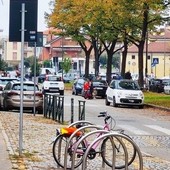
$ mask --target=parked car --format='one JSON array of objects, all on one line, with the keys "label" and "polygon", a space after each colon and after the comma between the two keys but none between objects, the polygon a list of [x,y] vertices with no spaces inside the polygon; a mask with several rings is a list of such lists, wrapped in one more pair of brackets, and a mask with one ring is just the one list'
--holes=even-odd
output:
[{"label": "parked car", "polygon": [[152,79],[151,81],[150,79],[149,87],[149,91],[161,93],[164,92],[164,86],[167,85],[170,80],[170,79]]},{"label": "parked car", "polygon": [[18,78],[14,77],[0,77],[0,91],[2,91],[8,82],[12,81],[13,80],[20,80]]},{"label": "parked car", "polygon": [[78,74],[76,73],[68,73],[63,75],[63,79],[64,83],[68,83],[77,79],[78,78]]},{"label": "parked car", "polygon": [[[32,110],[33,112],[34,106],[34,87],[35,89],[35,108],[38,113],[42,114],[43,112],[43,95],[41,90],[40,92],[38,85],[34,85],[34,82],[30,81],[24,81],[23,84],[23,109],[28,110]],[[20,95],[21,83],[22,82],[18,81],[13,80],[13,81],[8,82],[4,88],[1,99],[0,103],[3,110],[7,110],[20,109],[21,101]]]},{"label": "parked car", "polygon": [[82,91],[84,83],[86,79],[84,78],[78,78],[78,80],[77,78],[73,84],[72,89],[72,94],[79,95],[77,94],[82,94]]},{"label": "parked car", "polygon": [[46,78],[42,85],[43,92],[44,94],[47,93],[59,93],[60,95],[64,95],[64,83],[61,77],[57,76],[58,75],[54,75],[50,74],[52,75],[46,75]]},{"label": "parked car", "polygon": [[108,85],[106,81],[104,80],[93,80],[93,97],[102,96],[100,97],[105,98],[106,94],[106,92]]},{"label": "parked car", "polygon": [[106,99],[105,101],[106,105],[110,105],[110,103],[113,103],[113,106],[116,107],[119,105],[137,106],[140,108],[143,108],[144,104],[144,95],[139,86],[137,82],[132,80],[123,79],[121,80],[112,80],[106,91]]},{"label": "parked car", "polygon": [[164,93],[166,94],[170,94],[170,80],[164,87]]}]

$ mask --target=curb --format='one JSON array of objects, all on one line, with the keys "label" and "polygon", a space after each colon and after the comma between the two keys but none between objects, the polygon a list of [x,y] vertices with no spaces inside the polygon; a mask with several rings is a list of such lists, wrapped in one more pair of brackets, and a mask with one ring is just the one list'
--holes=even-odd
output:
[{"label": "curb", "polygon": [[145,107],[151,108],[155,108],[161,110],[170,112],[170,108],[168,108],[164,107],[151,104],[144,104]]}]

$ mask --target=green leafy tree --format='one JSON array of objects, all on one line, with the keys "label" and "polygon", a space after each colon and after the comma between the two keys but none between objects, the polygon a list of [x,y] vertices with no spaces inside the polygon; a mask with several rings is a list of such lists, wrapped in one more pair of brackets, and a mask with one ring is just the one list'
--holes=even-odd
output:
[{"label": "green leafy tree", "polygon": [[51,61],[50,60],[46,60],[43,62],[43,66],[49,68],[51,68]]},{"label": "green leafy tree", "polygon": [[0,56],[0,70],[4,70],[5,71],[6,70],[8,66],[7,61],[6,63],[3,59],[2,60]]},{"label": "green leafy tree", "polygon": [[36,65],[36,76],[39,76],[40,66],[39,62],[38,64],[38,59],[36,59],[36,63],[34,61],[33,65],[32,63],[30,68],[31,70],[31,75],[34,76],[34,69],[35,63]]},{"label": "green leafy tree", "polygon": [[63,63],[62,61],[61,66],[64,72],[67,74],[70,70],[72,66],[71,59],[66,57],[65,59],[64,57]]}]

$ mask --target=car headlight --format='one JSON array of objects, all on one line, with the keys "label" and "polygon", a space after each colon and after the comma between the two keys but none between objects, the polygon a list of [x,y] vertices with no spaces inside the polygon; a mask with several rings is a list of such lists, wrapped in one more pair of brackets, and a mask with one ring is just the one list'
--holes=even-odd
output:
[{"label": "car headlight", "polygon": [[123,93],[122,93],[120,90],[117,94],[119,98],[121,97]]},{"label": "car headlight", "polygon": [[140,91],[139,96],[142,98],[144,98],[144,94],[141,92]]}]

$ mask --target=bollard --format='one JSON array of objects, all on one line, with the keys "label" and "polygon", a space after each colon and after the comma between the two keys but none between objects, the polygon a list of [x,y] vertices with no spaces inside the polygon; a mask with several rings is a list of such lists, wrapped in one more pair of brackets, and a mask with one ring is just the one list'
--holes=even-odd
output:
[{"label": "bollard", "polygon": [[74,121],[74,100],[75,99],[71,98],[71,123],[75,122]]},{"label": "bollard", "polygon": [[80,101],[79,99],[79,120],[85,120],[85,101]]}]

